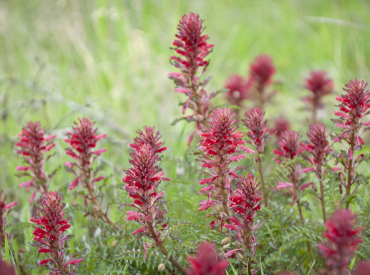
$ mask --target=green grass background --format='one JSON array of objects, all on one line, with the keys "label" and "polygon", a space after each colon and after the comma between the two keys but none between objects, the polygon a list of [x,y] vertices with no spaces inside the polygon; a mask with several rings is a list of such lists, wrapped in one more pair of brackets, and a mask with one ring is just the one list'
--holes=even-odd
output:
[{"label": "green grass background", "polygon": [[[173,92],[174,85],[167,77],[168,72],[177,71],[169,64],[169,57],[174,53],[169,48],[176,32],[176,26],[183,13],[196,12],[205,20],[206,32],[210,38],[209,42],[215,44],[207,74],[214,76],[207,92],[221,89],[227,76],[234,73],[247,74],[249,64],[257,54],[267,53],[273,56],[277,71],[275,78],[278,83],[279,94],[266,108],[266,117],[271,120],[281,115],[287,116],[292,122],[294,130],[305,132],[304,124],[309,116],[304,110],[300,98],[308,94],[303,88],[303,80],[311,69],[326,69],[335,82],[335,90],[339,93],[345,83],[354,78],[369,80],[369,69],[367,64],[370,54],[369,0],[348,1],[244,0],[189,0],[185,1],[173,0],[101,0],[49,1],[1,0],[0,5],[0,150],[0,188],[11,198],[20,202],[16,209],[20,220],[26,221],[28,215],[26,209],[29,194],[17,187],[23,180],[14,176],[16,165],[21,165],[21,159],[13,152],[16,135],[27,121],[39,119],[49,132],[57,135],[56,154],[45,167],[49,171],[69,159],[64,154],[64,133],[78,117],[87,116],[96,121],[100,132],[107,132],[108,138],[100,144],[108,149],[101,162],[105,164],[103,174],[112,176],[108,184],[118,185],[123,175],[123,170],[128,168],[128,143],[135,135],[135,131],[145,125],[154,126],[161,131],[164,140],[169,149],[165,154],[164,168],[167,175],[176,178],[185,166],[181,165],[186,147],[186,141],[194,126],[181,122],[174,126],[169,126],[174,119],[181,116],[181,109],[177,104],[185,98]],[[179,219],[196,212],[198,197],[191,192],[198,189],[197,182],[186,184],[171,183],[167,189],[168,199],[174,203],[182,204],[183,209],[177,208]],[[65,191],[73,178],[62,169],[52,181],[51,189]],[[325,100],[327,107],[321,114],[322,120],[327,123],[332,116],[334,101],[332,97]],[[111,194],[116,199],[126,199],[126,193],[115,187]],[[221,105],[227,101],[220,95],[214,104]],[[112,215],[117,220],[121,212],[114,209]],[[83,233],[76,230],[77,237]]]}]

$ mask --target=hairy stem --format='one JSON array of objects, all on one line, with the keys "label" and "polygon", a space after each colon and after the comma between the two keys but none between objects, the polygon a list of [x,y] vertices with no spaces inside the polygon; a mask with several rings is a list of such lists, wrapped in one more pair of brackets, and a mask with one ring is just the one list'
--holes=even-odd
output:
[{"label": "hairy stem", "polygon": [[326,214],[325,203],[324,190],[324,186],[322,178],[320,181],[320,198],[322,210],[323,218],[324,223],[326,223]]},{"label": "hairy stem", "polygon": [[[186,269],[179,264],[176,260],[172,258],[172,255],[169,260],[182,274],[187,274],[186,271]],[[150,232],[151,236],[152,239],[157,241],[157,236],[154,230],[153,226],[151,222],[146,222],[147,226]],[[168,252],[166,248],[165,248],[163,244],[159,239],[157,245],[162,254],[167,257],[168,256]]]},{"label": "hairy stem", "polygon": [[[353,161],[354,158],[352,156],[352,159],[349,159],[348,171],[347,178],[346,195],[347,196],[349,196],[351,193],[352,179]],[[353,154],[354,154],[355,140],[355,134],[353,133],[351,134],[350,145],[350,149],[352,153]],[[348,209],[349,205],[349,201],[347,201],[346,205],[346,209]]]}]

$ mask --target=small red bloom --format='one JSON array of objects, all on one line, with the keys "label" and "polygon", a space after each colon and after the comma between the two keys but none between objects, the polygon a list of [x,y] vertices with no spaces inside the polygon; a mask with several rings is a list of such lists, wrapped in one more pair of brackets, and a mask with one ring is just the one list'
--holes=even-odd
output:
[{"label": "small red bloom", "polygon": [[51,258],[49,259],[41,260],[39,264],[42,265],[52,262],[54,275],[62,272],[64,274],[71,274],[71,270],[67,263],[64,263],[64,241],[67,239],[63,232],[72,226],[69,223],[68,219],[64,219],[64,212],[62,212],[65,206],[62,202],[63,197],[54,192],[50,191],[48,194],[40,199],[40,211],[43,215],[40,219],[40,217],[31,218],[30,221],[38,225],[33,232],[35,244],[33,245],[39,247],[38,252],[44,254],[49,254]]},{"label": "small red bloom", "polygon": [[326,224],[327,231],[324,234],[326,241],[320,244],[318,247],[323,257],[327,260],[327,264],[331,267],[332,272],[330,273],[337,275],[347,274],[347,266],[355,254],[355,251],[358,250],[358,245],[363,241],[359,235],[364,228],[362,227],[356,227],[357,221],[355,215],[349,210],[337,210]]},{"label": "small red bloom", "polygon": [[226,260],[221,260],[218,256],[214,244],[206,243],[201,243],[195,256],[196,257],[188,257],[188,261],[191,267],[188,271],[188,275],[224,275],[226,268],[230,263]]},{"label": "small red bloom", "polygon": [[277,149],[273,151],[276,155],[285,157],[290,159],[294,159],[297,155],[301,154],[305,149],[305,147],[300,141],[300,136],[299,132],[291,131],[285,131],[282,135],[279,145]]},{"label": "small red bloom", "polygon": [[[48,158],[44,161],[44,153],[51,150],[55,145],[52,141],[55,137],[55,135],[45,137],[45,132],[44,128],[41,128],[40,122],[28,122],[26,126],[23,127],[21,132],[18,134],[20,141],[15,144],[18,148],[16,152],[24,157],[24,161],[30,166],[17,166],[17,171],[29,171],[31,178],[28,182],[20,184],[20,187],[27,187],[27,192],[29,192],[31,187],[35,188],[35,192],[38,192],[45,195],[48,191],[48,187],[49,183],[53,175],[49,175],[45,174],[44,169],[44,165]],[[32,203],[33,199],[29,201]]]},{"label": "small red bloom", "polygon": [[281,139],[283,132],[284,132],[291,129],[291,126],[289,121],[284,117],[279,117],[275,122],[274,127],[269,130],[271,135],[274,134],[278,139],[279,140]]},{"label": "small red bloom", "polygon": [[8,204],[6,204],[6,196],[2,198],[2,192],[0,192],[0,247],[4,247],[5,241],[5,230],[6,222],[5,224],[6,219],[5,214],[6,212],[9,213],[10,209],[14,207],[17,203],[18,202],[14,201]]},{"label": "small red bloom", "polygon": [[243,101],[249,98],[250,89],[251,89],[253,82],[251,78],[247,81],[242,77],[244,76],[236,75],[231,75],[226,81],[224,85],[224,88],[229,90],[226,94],[227,100],[228,100],[230,104],[235,105],[240,107],[244,106],[242,104]]}]

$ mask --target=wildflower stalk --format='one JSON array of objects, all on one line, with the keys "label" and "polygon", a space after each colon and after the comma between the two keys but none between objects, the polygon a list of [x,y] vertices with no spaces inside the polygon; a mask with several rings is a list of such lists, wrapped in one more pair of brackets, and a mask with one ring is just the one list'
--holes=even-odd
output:
[{"label": "wildflower stalk", "polygon": [[[362,117],[369,114],[367,110],[370,106],[370,92],[365,90],[367,84],[363,81],[358,81],[357,79],[346,84],[346,88],[342,89],[347,93],[335,99],[340,102],[338,106],[341,111],[334,111],[334,115],[338,117],[337,119],[332,119],[336,126],[343,129],[342,133],[335,138],[334,142],[340,142],[347,150],[347,155],[341,154],[342,164],[347,174],[345,180],[340,177],[341,185],[345,187],[347,197],[351,195],[351,191],[355,176],[357,172],[356,169],[363,159],[362,155],[355,156],[355,151],[358,150],[360,151],[364,142],[361,136],[369,127],[362,129],[362,126],[370,126],[369,122],[362,123],[361,120]],[[349,205],[349,201],[346,202],[346,209]],[[340,175],[344,175],[341,171]],[[347,145],[342,142],[345,141]]]},{"label": "wildflower stalk", "polygon": [[0,247],[2,247],[3,248],[5,244],[5,234],[6,236],[5,227],[6,225],[5,220],[6,222],[5,212],[10,210],[12,208],[17,204],[17,201],[14,201],[8,204],[6,204],[6,196],[2,198],[2,192],[0,192]]},{"label": "wildflower stalk", "polygon": [[92,209],[96,220],[99,216],[102,221],[112,226],[118,230],[121,228],[111,220],[108,215],[109,206],[105,211],[102,207],[102,197],[99,202],[98,193],[95,193],[96,183],[104,179],[104,176],[97,177],[98,170],[93,170],[92,165],[99,156],[107,150],[104,148],[92,151],[92,148],[95,148],[98,141],[106,137],[105,133],[98,135],[96,133],[98,129],[94,128],[94,124],[90,119],[82,118],[78,122],[74,122],[75,127],[72,127],[72,131],[67,131],[68,138],[64,139],[72,148],[66,148],[66,153],[73,158],[76,162],[65,162],[64,164],[67,171],[73,173],[76,177],[70,184],[69,188],[71,191],[76,188],[80,184],[87,189],[87,194],[83,193],[80,194],[84,199],[86,207],[90,201],[93,205]]},{"label": "wildflower stalk", "polygon": [[239,127],[233,127],[236,121],[233,118],[236,113],[231,113],[230,109],[225,108],[223,109],[219,108],[214,110],[209,122],[212,129],[204,130],[199,134],[203,139],[200,143],[199,149],[205,153],[197,161],[202,162],[201,167],[207,168],[209,172],[201,172],[212,177],[198,181],[200,185],[208,184],[199,192],[207,196],[207,200],[200,203],[198,211],[202,211],[212,207],[216,213],[211,214],[206,216],[215,216],[216,220],[213,220],[210,225],[212,229],[216,222],[222,230],[223,218],[229,216],[228,201],[228,197],[232,192],[230,183],[235,178],[240,178],[234,171],[243,168],[239,166],[230,170],[230,163],[245,158],[245,156],[235,154],[240,151],[238,147],[246,142],[242,140],[243,135],[241,131],[235,132]]},{"label": "wildflower stalk", "polygon": [[44,165],[52,155],[50,155],[44,159],[44,153],[49,151],[56,146],[52,141],[55,137],[55,135],[51,135],[45,138],[45,130],[41,126],[40,122],[28,122],[26,126],[23,127],[21,132],[18,134],[20,141],[14,144],[19,148],[16,153],[23,156],[24,160],[29,166],[17,166],[16,170],[23,172],[20,176],[30,176],[32,179],[22,183],[18,187],[27,187],[27,194],[32,187],[34,190],[30,198],[29,202],[32,203],[37,193],[43,194],[47,194],[50,182],[53,177],[54,173],[47,175],[44,170]]},{"label": "wildflower stalk", "polygon": [[[257,151],[258,155],[254,158],[257,163],[258,169],[261,179],[263,194],[264,203],[265,207],[268,207],[268,201],[266,188],[264,180],[262,161],[260,155],[264,152],[265,142],[270,140],[270,137],[267,126],[267,120],[264,120],[264,112],[258,108],[254,108],[249,111],[245,113],[246,119],[242,120],[245,126],[249,128],[250,131],[247,132],[247,136],[251,139],[246,142],[253,146]],[[247,153],[255,153],[254,151],[246,147],[244,147]]]},{"label": "wildflower stalk", "polygon": [[[161,198],[164,192],[157,193],[157,189],[162,180],[170,180],[163,176],[163,172],[157,165],[160,159],[159,154],[168,148],[162,146],[162,142],[159,141],[160,137],[159,133],[154,134],[154,128],[145,127],[144,132],[138,131],[139,137],[135,138],[135,142],[130,144],[133,149],[131,155],[130,163],[132,167],[126,171],[126,177],[122,179],[126,184],[124,188],[134,202],[123,205],[136,208],[139,212],[127,211],[128,216],[126,220],[138,222],[142,227],[134,231],[132,235],[141,233],[152,239],[155,244],[150,244],[144,243],[143,246],[146,259],[147,257],[147,249],[151,248],[155,246],[160,250],[163,255],[168,256],[168,252],[163,243],[166,239],[168,234],[163,235],[163,231],[168,226],[164,219],[165,210],[162,209],[163,202]],[[186,270],[171,256],[169,260],[181,273],[186,274]]]}]

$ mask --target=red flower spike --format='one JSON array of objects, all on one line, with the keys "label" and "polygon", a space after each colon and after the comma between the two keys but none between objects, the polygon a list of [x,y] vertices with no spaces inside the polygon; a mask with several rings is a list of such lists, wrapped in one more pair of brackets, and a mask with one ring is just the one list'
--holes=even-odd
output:
[{"label": "red flower spike", "polygon": [[36,193],[45,194],[48,192],[48,186],[51,179],[53,175],[47,175],[44,170],[44,165],[48,158],[44,159],[44,153],[51,150],[55,145],[52,140],[55,138],[55,135],[47,136],[46,138],[44,128],[42,128],[40,122],[28,122],[26,126],[23,127],[21,132],[18,134],[20,141],[15,143],[18,148],[16,151],[17,154],[22,155],[24,160],[28,166],[17,166],[17,171],[28,171],[31,178],[25,185],[21,185],[20,187],[27,187],[27,192],[29,192],[30,188],[35,188]]},{"label": "red flower spike", "polygon": [[71,270],[68,264],[64,262],[64,247],[65,237],[63,232],[71,226],[69,223],[68,219],[64,219],[64,212],[62,212],[65,206],[62,202],[63,197],[54,192],[51,191],[40,199],[40,206],[39,211],[44,215],[41,217],[34,217],[29,220],[37,225],[33,232],[35,245],[39,246],[38,252],[44,254],[49,254],[50,258],[40,261],[39,265],[45,265],[51,262],[52,266],[53,274],[57,274],[61,273],[66,274],[71,274],[77,269]]},{"label": "red flower spike", "polygon": [[191,266],[187,273],[189,275],[224,275],[226,268],[229,264],[228,260],[223,260],[219,257],[218,257],[216,249],[214,244],[206,243],[201,243],[195,256],[196,257],[188,257],[188,261]]},{"label": "red flower spike", "polygon": [[[200,143],[200,149],[205,153],[200,157],[201,167],[207,168],[212,177],[200,181],[199,184],[206,184],[213,187],[206,191],[208,189],[202,189],[204,194],[208,196],[207,201],[212,197],[215,201],[212,208],[217,212],[222,212],[229,216],[229,213],[227,205],[228,199],[228,194],[232,193],[230,183],[235,178],[235,170],[239,168],[234,169],[230,169],[230,163],[245,157],[244,155],[236,155],[240,151],[238,147],[242,142],[243,133],[239,132],[235,132],[239,127],[232,127],[236,121],[232,118],[236,115],[230,111],[230,109],[225,108],[223,109],[219,108],[214,110],[209,122],[211,129],[203,131],[200,136],[204,138]],[[209,208],[207,207],[201,207],[200,211]],[[216,216],[220,219],[219,215]],[[203,206],[201,202],[200,206]]]},{"label": "red flower spike", "polygon": [[171,63],[182,73],[170,73],[168,77],[174,81],[176,86],[175,91],[184,94],[188,98],[183,104],[183,114],[185,114],[187,108],[191,108],[195,114],[185,117],[188,121],[196,121],[199,131],[202,127],[209,128],[207,120],[210,110],[211,110],[209,100],[215,96],[215,94],[208,96],[206,92],[205,87],[209,80],[207,78],[202,84],[200,78],[204,73],[210,61],[204,60],[212,50],[214,44],[208,44],[208,35],[203,34],[205,27],[203,27],[203,20],[200,19],[198,14],[191,13],[188,15],[183,15],[177,27],[178,33],[173,43],[175,53],[179,56],[171,56]]},{"label": "red flower spike", "polygon": [[17,203],[16,201],[6,204],[6,196],[2,198],[2,192],[0,192],[0,247],[4,247],[5,243],[5,232],[6,220],[5,216],[9,213],[10,209],[14,207]]},{"label": "red flower spike", "polygon": [[286,158],[293,159],[304,151],[305,147],[303,147],[299,140],[300,140],[300,136],[299,132],[291,131],[285,131],[282,135],[282,137],[279,143],[279,145],[277,149],[273,151],[276,155],[285,157]]},{"label": "red flower spike", "polygon": [[228,92],[226,93],[226,97],[228,101],[231,105],[235,105],[241,107],[243,107],[243,101],[244,101],[249,98],[250,95],[249,95],[253,82],[251,78],[247,81],[241,76],[239,75],[231,75],[226,81],[224,85],[224,89],[228,89]]},{"label": "red flower spike", "polygon": [[362,227],[356,227],[357,223],[355,215],[349,210],[337,210],[326,224],[327,229],[323,236],[327,239],[318,246],[319,251],[326,260],[331,269],[331,274],[342,275],[347,274],[347,266],[355,254],[356,250],[358,250],[358,245],[363,241],[359,235],[364,228]]},{"label": "red flower spike", "polygon": [[313,123],[317,123],[317,109],[321,108],[322,102],[322,97],[332,93],[333,87],[333,81],[331,78],[327,77],[327,73],[324,71],[317,70],[319,71],[311,71],[309,78],[305,79],[305,86],[304,86],[307,90],[311,91],[312,95],[303,99],[305,102],[310,104],[312,109],[313,117]]},{"label": "red flower spike", "polygon": [[105,133],[97,135],[98,128],[94,128],[95,122],[92,122],[91,119],[83,118],[75,121],[71,131],[66,132],[67,137],[64,141],[69,144],[71,148],[66,148],[66,154],[72,157],[76,163],[65,163],[66,171],[73,173],[75,177],[70,184],[69,190],[74,190],[79,185],[87,189],[87,193],[81,193],[82,198],[83,196],[85,206],[88,207],[88,203],[92,202],[97,210],[93,210],[96,216],[100,217],[102,221],[112,226],[116,229],[120,229],[108,216],[106,211],[102,207],[101,202],[101,198],[97,197],[95,190],[94,192],[97,182],[105,178],[102,176],[98,177],[92,166],[93,162],[103,153],[106,152],[106,148],[96,149],[97,143],[100,140],[106,137]]},{"label": "red flower spike", "polygon": [[240,252],[242,252],[253,257],[257,244],[255,234],[254,232],[258,229],[254,224],[254,220],[257,216],[257,214],[261,207],[261,201],[262,199],[259,184],[252,174],[248,174],[246,178],[244,175],[236,185],[237,188],[234,192],[233,196],[230,196],[229,200],[229,204],[232,210],[234,216],[230,216],[229,218],[235,231],[233,238],[240,243]]},{"label": "red flower spike", "polygon": [[242,120],[245,126],[249,128],[250,132],[247,132],[247,135],[250,139],[250,144],[258,150],[256,151],[260,154],[263,153],[265,145],[265,141],[268,141],[270,138],[268,133],[267,122],[264,118],[264,113],[261,109],[257,108],[252,108],[251,110],[245,113],[246,119]]},{"label": "red flower spike", "polygon": [[[356,150],[361,151],[363,141],[360,136],[364,132],[362,126],[366,126],[366,123],[361,123],[361,118],[362,118],[370,113],[367,109],[370,107],[370,90],[365,90],[367,85],[364,81],[358,81],[357,79],[346,84],[346,88],[342,89],[347,93],[335,99],[339,102],[338,106],[341,111],[334,111],[334,113],[338,118],[333,120],[340,129],[340,135],[339,133],[333,142],[340,142],[347,149],[348,158],[344,158],[342,164],[347,172],[347,179],[341,179],[341,185],[345,187],[347,196],[351,195],[351,188],[354,183],[353,179],[356,175],[356,167],[360,164],[361,160],[354,162],[352,160],[359,156],[354,155]],[[346,146],[343,142],[347,143]],[[348,207],[348,201],[347,206]]]},{"label": "red flower spike", "polygon": [[[133,150],[130,155],[131,159],[129,161],[132,166],[129,170],[125,170],[126,176],[122,181],[127,183],[124,188],[133,201],[127,205],[138,209],[135,211],[127,211],[127,220],[139,223],[141,227],[133,232],[132,235],[143,234],[152,239],[153,241],[163,254],[167,255],[167,251],[162,244],[165,240],[167,236],[162,237],[162,231],[167,225],[164,218],[165,211],[162,207],[163,203],[160,199],[164,192],[157,193],[156,189],[160,184],[162,180],[167,180],[164,176],[162,171],[157,165],[160,159],[158,154],[163,151],[162,142],[159,141],[160,137],[159,133],[154,134],[154,128],[145,127],[145,133],[138,130],[139,137],[135,138],[135,143],[131,144]],[[181,271],[185,274],[185,269],[176,262],[173,258],[169,260]],[[146,256],[146,246],[145,249],[145,258]]]},{"label": "red flower spike", "polygon": [[253,100],[256,102],[257,106],[263,109],[265,103],[271,99],[275,93],[274,91],[267,93],[267,88],[272,82],[272,78],[276,70],[271,56],[265,54],[261,54],[255,58],[254,63],[250,64],[250,72],[249,76],[254,83],[254,87],[253,94],[251,94]]},{"label": "red flower spike", "polygon": [[289,121],[284,117],[280,117],[275,121],[274,126],[274,127],[269,129],[270,134],[272,135],[274,134],[277,138],[279,140],[281,139],[283,132],[284,132],[291,129],[291,125]]}]

